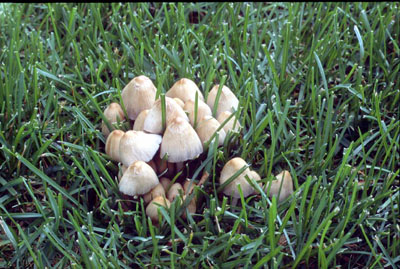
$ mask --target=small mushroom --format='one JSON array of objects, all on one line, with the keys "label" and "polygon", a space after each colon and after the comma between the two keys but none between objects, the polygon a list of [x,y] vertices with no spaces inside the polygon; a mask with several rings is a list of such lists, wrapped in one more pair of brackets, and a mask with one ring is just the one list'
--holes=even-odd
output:
[{"label": "small mushroom", "polygon": [[143,197],[143,199],[146,204],[148,203],[156,197],[159,196],[166,196],[165,190],[163,186],[160,181],[150,192],[146,193]]},{"label": "small mushroom", "polygon": [[265,188],[265,192],[269,190],[269,195],[272,199],[272,196],[276,196],[278,198],[278,202],[282,202],[283,201],[290,196],[293,192],[293,181],[289,171],[285,170],[275,176],[277,180],[270,181]]},{"label": "small mushroom", "polygon": [[[195,214],[196,212],[197,207],[196,203],[197,201],[196,197],[193,197],[190,201],[186,208],[187,208],[189,213],[191,214]],[[188,195],[182,195],[184,196],[180,197],[181,204],[183,205],[185,204],[187,199],[189,199]],[[186,219],[186,210],[185,210],[182,215],[183,218]]]},{"label": "small mushroom", "polygon": [[170,207],[170,202],[163,196],[157,196],[150,202],[146,208],[146,215],[151,219],[153,223],[158,223],[158,211],[160,206],[162,206],[168,208]]},{"label": "small mushroom", "polygon": [[[204,146],[211,138],[220,126],[220,124],[216,119],[211,116],[205,116],[201,122],[199,124],[196,129],[196,133],[197,133]],[[225,131],[221,128],[217,133],[218,133],[218,144],[219,146],[223,145],[226,135]]]},{"label": "small mushroom", "polygon": [[120,162],[120,156],[119,147],[121,138],[124,136],[125,132],[121,130],[115,130],[110,133],[111,134],[107,137],[105,149],[106,154],[110,156],[112,160],[119,162]]},{"label": "small mushroom", "polygon": [[148,109],[141,111],[137,117],[135,121],[133,126],[133,130],[138,131],[143,131],[144,129],[144,123],[145,119],[147,116],[149,112],[149,109]]},{"label": "small mushroom", "polygon": [[241,173],[223,189],[223,193],[234,198],[233,200],[233,204],[236,204],[237,200],[240,198],[240,194],[238,188],[239,183],[244,197],[250,196],[253,192],[253,188],[248,182],[245,177],[246,176],[251,177],[252,175],[248,166],[246,162],[240,157],[236,157],[227,162],[222,169],[219,181],[221,185],[225,182],[241,169],[246,166],[245,170]]},{"label": "small mushroom", "polygon": [[141,111],[151,108],[155,101],[156,93],[157,90],[152,81],[147,76],[141,75],[134,78],[126,85],[122,91],[121,96],[129,117],[131,120],[135,120]]},{"label": "small mushroom", "polygon": [[[239,101],[237,97],[235,95],[229,88],[224,85],[222,87],[220,96],[218,102],[217,109],[215,117],[218,118],[219,114],[220,114],[225,111],[228,111],[233,112],[238,109]],[[219,85],[215,85],[210,91],[207,98],[207,103],[211,109],[212,111],[214,106],[214,105],[217,95],[219,87]]]},{"label": "small mushroom", "polygon": [[170,202],[173,202],[175,200],[176,196],[178,196],[180,195],[179,190],[181,190],[183,194],[184,192],[184,190],[181,184],[179,183],[174,183],[170,188],[167,193],[167,197]]},{"label": "small mushroom", "polygon": [[[239,122],[236,118],[236,116],[234,116],[230,118],[230,119],[223,127],[224,130],[227,135],[229,131],[238,132],[240,132],[239,131],[241,127]],[[221,113],[220,113],[217,119],[220,124],[222,124],[232,113],[229,111],[225,111]]]},{"label": "small mushroom", "polygon": [[121,193],[132,196],[141,195],[145,194],[155,187],[159,182],[157,175],[154,171],[149,165],[142,161],[136,161],[130,165],[125,172],[122,177],[119,183],[119,189]]},{"label": "small mushroom", "polygon": [[160,182],[163,186],[164,190],[167,192],[169,189],[171,185],[171,180],[169,178],[163,177],[160,180]]},{"label": "small mushroom", "polygon": [[151,160],[158,150],[162,139],[160,135],[152,134],[145,133],[141,131],[136,131],[130,130],[125,133],[120,140],[119,146],[120,158],[121,162],[125,165],[128,166],[135,161],[142,161],[147,162]]},{"label": "small mushroom", "polygon": [[[143,126],[144,131],[155,134],[162,134],[164,130],[162,126],[162,116],[161,99],[157,99],[151,108],[144,122],[144,128]],[[186,114],[180,106],[171,98],[165,96],[166,119],[166,123],[167,127],[171,121],[177,117],[181,117],[181,118],[189,123],[189,119]]]},{"label": "small mushroom", "polygon": [[[111,103],[104,111],[104,115],[108,121],[111,125],[118,122],[118,121],[122,121],[125,120],[124,112],[123,111],[121,107],[118,103]],[[102,132],[105,137],[108,137],[111,131],[115,129],[114,126],[110,131],[104,121],[102,121]]]},{"label": "small mushroom", "polygon": [[195,101],[191,100],[190,100],[185,103],[185,104],[183,108],[186,113],[187,111],[189,118],[190,122],[193,127],[197,126],[198,123],[206,116],[211,116],[212,112],[210,108],[207,104],[200,100],[198,100],[197,113],[197,117],[195,122]]},{"label": "small mushroom", "polygon": [[203,152],[203,147],[200,139],[190,124],[181,117],[178,117],[173,120],[169,124],[166,129],[161,143],[160,158],[162,158],[166,153],[168,157],[168,162],[174,162],[172,163],[182,162],[196,158]]},{"label": "small mushroom", "polygon": [[200,90],[196,84],[191,80],[186,78],[183,78],[179,80],[167,91],[166,96],[173,98],[177,97],[178,98],[182,100],[183,102],[187,102],[189,100],[195,100],[196,91],[198,94],[198,99],[204,101],[204,98]]},{"label": "small mushroom", "polygon": [[183,108],[185,103],[180,99],[175,97],[176,98],[173,98],[174,101],[182,108]]}]

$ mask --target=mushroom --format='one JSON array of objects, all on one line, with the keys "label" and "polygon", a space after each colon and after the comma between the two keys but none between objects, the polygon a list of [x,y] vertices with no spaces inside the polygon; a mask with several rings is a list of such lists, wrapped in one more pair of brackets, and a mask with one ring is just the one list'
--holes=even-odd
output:
[{"label": "mushroom", "polygon": [[[240,132],[239,131],[241,127],[239,122],[236,118],[236,116],[232,116],[226,123],[223,127],[224,130],[227,135],[229,131],[238,132]],[[225,111],[221,113],[220,113],[217,119],[220,124],[224,124],[223,123],[232,113],[229,111]]]},{"label": "mushroom", "polygon": [[189,100],[195,100],[196,92],[198,93],[198,99],[204,101],[204,98],[200,90],[196,84],[191,80],[186,78],[183,78],[179,80],[167,91],[166,96],[172,98],[176,97],[180,99],[184,102],[186,102]]},{"label": "mushroom", "polygon": [[146,193],[143,197],[143,199],[146,204],[148,203],[156,197],[159,196],[164,196],[165,198],[165,190],[161,182],[157,184],[150,192]]},{"label": "mushroom", "polygon": [[157,175],[154,171],[149,165],[142,161],[135,161],[129,166],[123,175],[119,183],[119,189],[121,193],[132,196],[141,195],[145,194],[155,187],[159,182]]},{"label": "mushroom", "polygon": [[191,125],[195,128],[200,121],[206,116],[211,116],[212,112],[210,108],[207,104],[200,100],[198,100],[197,113],[196,122],[195,119],[195,101],[191,100],[190,100],[185,103],[185,104],[183,108],[184,111],[188,113],[189,118]]},{"label": "mushroom", "polygon": [[[144,131],[156,134],[162,134],[163,130],[162,121],[162,116],[161,99],[157,99],[151,108],[144,122]],[[171,121],[177,117],[181,117],[183,120],[190,122],[186,114],[180,106],[171,98],[165,96],[166,119],[166,125],[168,125]]]},{"label": "mushroom", "polygon": [[121,96],[129,117],[131,120],[135,120],[141,111],[151,108],[155,101],[156,93],[157,90],[152,81],[146,76],[141,75],[134,78],[126,85],[122,91]]},{"label": "mushroom", "polygon": [[182,108],[183,108],[185,103],[179,98],[175,98],[177,97],[173,98],[174,101]]},{"label": "mushroom", "polygon": [[136,131],[130,130],[125,133],[120,140],[119,146],[120,158],[121,162],[125,165],[128,166],[135,161],[139,161],[138,160],[146,162],[150,161],[156,153],[159,148],[162,139],[160,135],[152,134],[145,133],[141,131]]},{"label": "mushroom", "polygon": [[244,167],[246,167],[244,171],[243,171],[232,181],[224,187],[223,192],[226,195],[233,197],[233,205],[235,205],[240,197],[240,194],[238,188],[239,183],[244,197],[250,196],[253,192],[253,188],[248,182],[245,177],[246,176],[251,177],[252,175],[248,166],[246,162],[240,157],[236,157],[227,162],[222,169],[219,181],[220,185],[221,185],[225,182],[241,169]]},{"label": "mushroom", "polygon": [[[211,138],[220,126],[220,124],[216,119],[211,116],[205,116],[201,122],[199,124],[196,129],[196,133],[197,133],[204,146]],[[225,131],[221,128],[217,133],[218,133],[218,146],[222,145],[224,142],[226,135]]]},{"label": "mushroom", "polygon": [[[125,120],[124,112],[123,111],[121,107],[118,103],[111,103],[104,111],[104,113],[103,113],[105,117],[111,125],[118,122],[118,121],[122,121]],[[114,131],[114,127],[112,125],[112,130],[109,130],[105,122],[103,120],[102,123],[102,132],[105,137],[109,137],[108,136],[113,129]]]},{"label": "mushroom", "polygon": [[121,138],[124,136],[125,132],[121,130],[116,130],[112,131],[108,137],[107,137],[105,150],[106,154],[110,156],[112,160],[119,162],[120,162],[120,156],[119,147]]},{"label": "mushroom", "polygon": [[133,126],[133,130],[138,131],[143,131],[144,127],[144,123],[145,119],[147,116],[149,112],[149,109],[148,109],[141,111],[137,117],[135,121]]},{"label": "mushroom", "polygon": [[[232,91],[227,87],[224,84],[222,87],[220,96],[218,101],[216,114],[215,117],[218,118],[219,114],[220,114],[225,111],[229,111],[233,112],[238,109],[239,101]],[[215,85],[210,91],[207,98],[207,103],[211,109],[212,111],[215,103],[219,87],[219,85]]]},{"label": "mushroom", "polygon": [[283,201],[293,193],[293,183],[292,178],[289,172],[290,171],[285,170],[275,176],[277,180],[271,181],[270,181],[265,189],[266,191],[269,190],[269,195],[272,199],[272,196],[276,196],[278,198],[278,202],[282,202]]},{"label": "mushroom", "polygon": [[160,158],[162,158],[166,153],[168,157],[168,162],[176,163],[178,162],[182,162],[196,158],[203,152],[203,147],[200,139],[190,124],[181,117],[177,117],[170,122],[166,129],[161,143]]},{"label": "mushroom", "polygon": [[170,207],[170,202],[163,196],[156,196],[146,208],[146,214],[154,223],[158,223],[158,210],[160,206],[162,206],[168,208]]},{"label": "mushroom", "polygon": [[171,180],[169,178],[163,177],[160,179],[160,183],[162,184],[165,191],[168,191],[171,185]]},{"label": "mushroom", "polygon": [[173,202],[175,200],[176,196],[178,196],[180,195],[179,190],[181,190],[183,194],[184,192],[184,190],[181,184],[179,183],[174,183],[169,189],[167,193],[167,197],[170,202]]},{"label": "mushroom", "polygon": [[[197,201],[196,197],[193,197],[187,205],[186,208],[187,208],[189,213],[192,214],[194,214],[196,211],[197,207],[196,203]],[[180,199],[181,204],[184,205],[186,201],[186,199],[189,199],[188,195],[183,195]],[[183,211],[182,217],[186,219],[186,210]]]},{"label": "mushroom", "polygon": [[175,164],[173,163],[171,163],[166,160],[160,158],[160,154],[156,154],[153,159],[157,167],[158,175],[163,175],[168,177],[172,177],[174,175],[175,171]]}]

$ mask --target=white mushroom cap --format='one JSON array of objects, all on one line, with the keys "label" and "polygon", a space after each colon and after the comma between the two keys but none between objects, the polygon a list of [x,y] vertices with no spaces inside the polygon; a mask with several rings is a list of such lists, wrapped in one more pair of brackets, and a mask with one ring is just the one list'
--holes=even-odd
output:
[{"label": "white mushroom cap", "polygon": [[143,131],[144,129],[144,122],[149,112],[149,109],[148,109],[141,111],[137,117],[135,121],[133,126],[133,130],[138,131]]},{"label": "white mushroom cap", "polygon": [[277,179],[266,184],[265,191],[267,191],[270,185],[269,195],[270,197],[275,196],[279,198],[278,202],[281,202],[291,195],[293,192],[293,181],[289,171],[285,170],[275,176]]},{"label": "white mushroom cap", "polygon": [[[238,120],[236,120],[236,114],[234,117],[233,115],[227,123],[223,126],[223,128],[226,134],[230,131],[239,132],[241,126]],[[232,113],[229,111],[225,111],[221,113],[220,113],[217,119],[220,124],[222,124]]]},{"label": "white mushroom cap", "polygon": [[212,112],[210,108],[207,104],[200,100],[198,100],[196,124],[195,123],[195,101],[191,100],[190,100],[185,103],[185,104],[183,108],[184,111],[188,113],[189,119],[192,126],[198,125],[197,124],[206,116],[212,116]]},{"label": "white mushroom cap", "polygon": [[200,155],[203,151],[203,147],[200,139],[190,124],[186,121],[180,117],[173,119],[167,127],[164,134],[161,145],[160,158],[162,158],[166,153],[168,157],[168,162],[182,162],[193,159]]},{"label": "white mushroom cap", "polygon": [[105,150],[106,154],[110,156],[112,160],[119,162],[120,162],[120,157],[119,146],[121,138],[124,136],[125,132],[121,130],[116,130],[112,131],[108,137],[107,137]]},{"label": "white mushroom cap", "polygon": [[196,92],[198,93],[198,100],[204,101],[204,98],[200,90],[196,84],[191,80],[186,78],[183,78],[179,80],[167,91],[166,96],[172,98],[176,97],[180,99],[184,102],[186,102],[189,100],[195,100]]},{"label": "white mushroom cap", "polygon": [[[157,99],[154,104],[151,108],[144,122],[144,131],[156,134],[162,134],[163,131],[162,126],[162,112],[161,99]],[[166,125],[168,125],[170,121],[176,118],[176,117],[180,117],[189,122],[189,120],[186,114],[180,106],[171,98],[165,96],[166,114]]]},{"label": "white mushroom cap", "polygon": [[[242,192],[244,197],[250,196],[253,192],[253,188],[247,181],[245,177],[247,175],[250,179],[252,175],[248,167],[224,188],[223,193],[234,198],[240,198],[240,194],[237,185],[240,184]],[[236,157],[227,162],[223,168],[220,177],[219,181],[221,185],[225,182],[244,166],[248,166],[246,162],[242,158]]]},{"label": "white mushroom cap", "polygon": [[[123,111],[121,107],[118,103],[111,103],[104,111],[104,115],[109,122],[110,124],[117,123],[119,119],[120,122],[121,121],[125,120],[124,112]],[[107,137],[114,128],[110,131],[104,121],[102,121],[102,132],[105,137]]]},{"label": "white mushroom cap", "polygon": [[159,182],[157,175],[154,171],[149,165],[142,161],[136,161],[130,165],[123,175],[119,184],[119,190],[124,194],[132,196],[138,195],[142,195],[148,192],[156,186]]},{"label": "white mushroom cap", "polygon": [[161,205],[162,206],[169,208],[170,207],[170,203],[165,197],[161,196],[157,196],[150,202],[146,208],[146,215],[149,216],[152,221],[156,223],[158,222],[158,209]]},{"label": "white mushroom cap", "polygon": [[165,198],[165,190],[162,184],[160,183],[158,183],[154,188],[143,196],[144,201],[146,204],[148,203],[156,197],[159,196],[164,196]]},{"label": "white mushroom cap", "polygon": [[[219,114],[225,111],[229,111],[233,112],[238,109],[239,101],[238,99],[230,89],[224,85],[225,86],[222,86],[221,92],[218,103],[217,110],[215,117],[217,117],[218,119]],[[208,95],[207,99],[207,103],[211,109],[212,111],[214,106],[215,101],[218,91],[219,85],[215,85],[211,90]]]},{"label": "white mushroom cap", "polygon": [[[196,129],[196,133],[197,133],[204,146],[211,138],[220,126],[220,124],[216,119],[211,116],[205,116],[201,122],[198,125]],[[217,132],[219,137],[218,144],[219,146],[223,144],[226,136],[225,132],[222,128]]]},{"label": "white mushroom cap", "polygon": [[147,76],[141,75],[134,78],[126,85],[122,91],[121,96],[129,117],[131,120],[135,120],[141,111],[151,108],[155,101],[156,93],[157,90],[152,81]]},{"label": "white mushroom cap", "polygon": [[182,108],[183,108],[185,103],[179,98],[175,98],[177,97],[173,98],[174,101]]},{"label": "white mushroom cap", "polygon": [[122,137],[119,144],[120,159],[123,164],[127,166],[138,160],[146,162],[150,161],[156,153],[159,148],[162,139],[160,135],[152,134],[148,134],[141,131],[135,131],[131,130],[126,132]]}]

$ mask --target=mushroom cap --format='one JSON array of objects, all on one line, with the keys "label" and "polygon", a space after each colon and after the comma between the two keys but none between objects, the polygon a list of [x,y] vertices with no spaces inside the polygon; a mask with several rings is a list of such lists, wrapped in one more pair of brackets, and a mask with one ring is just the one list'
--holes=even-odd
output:
[{"label": "mushroom cap", "polygon": [[171,183],[171,180],[170,179],[166,177],[162,177],[160,180],[161,185],[162,184],[165,191],[168,191]]},{"label": "mushroom cap", "polygon": [[[250,195],[253,193],[253,188],[247,181],[245,177],[246,175],[250,178],[252,175],[248,167],[224,188],[223,193],[234,198],[240,198],[240,194],[237,185],[240,183],[244,198]],[[236,157],[227,162],[222,169],[219,181],[221,185],[225,182],[244,166],[247,166],[247,164],[241,157]]]},{"label": "mushroom cap", "polygon": [[[200,100],[198,100],[197,113],[197,117],[196,124],[197,124],[206,116],[212,116],[212,112],[210,108],[207,104]],[[191,100],[188,100],[185,104],[183,108],[184,111],[188,113],[189,119],[192,126],[195,126],[195,101]]]},{"label": "mushroom cap", "polygon": [[144,201],[146,204],[153,200],[155,197],[160,196],[164,196],[165,198],[165,190],[163,186],[160,181],[151,191],[150,191],[143,196]]},{"label": "mushroom cap", "polygon": [[[220,124],[216,119],[211,116],[205,116],[201,122],[197,125],[196,132],[198,135],[203,144],[203,146],[209,141],[216,131],[220,126]],[[221,129],[218,132],[219,137],[218,144],[219,146],[223,144],[226,136],[225,130]]]},{"label": "mushroom cap", "polygon": [[184,190],[181,184],[179,183],[174,183],[170,188],[167,193],[167,197],[170,202],[173,202],[176,197],[180,195],[179,190],[182,190],[183,195],[184,194]]},{"label": "mushroom cap", "polygon": [[[187,208],[190,214],[192,214],[196,213],[197,206],[196,204],[197,200],[194,196],[187,206]],[[188,195],[183,195],[183,197],[181,197],[181,201],[183,205],[186,201],[186,199],[190,199],[188,197]],[[186,218],[186,209],[183,213],[182,217],[185,218]]]},{"label": "mushroom cap", "polygon": [[193,190],[196,185],[197,185],[196,183],[191,181],[190,179],[186,179],[183,185],[183,188],[185,192],[183,193],[188,194],[190,194]]},{"label": "mushroom cap", "polygon": [[141,131],[136,131],[130,130],[125,133],[122,137],[119,144],[120,159],[123,164],[127,166],[138,160],[146,162],[150,161],[156,153],[159,148],[162,139],[160,135],[152,134],[148,134]]},{"label": "mushroom cap", "polygon": [[[162,134],[163,131],[162,126],[162,112],[161,99],[157,99],[151,108],[144,122],[144,131],[156,134]],[[171,121],[177,117],[180,117],[189,122],[189,120],[186,114],[180,106],[171,98],[165,96],[166,114],[166,125],[168,125]]]},{"label": "mushroom cap", "polygon": [[165,197],[161,196],[157,196],[150,202],[146,208],[146,215],[149,216],[152,221],[156,223],[158,222],[158,209],[161,205],[162,206],[169,208],[170,206],[170,202]]},{"label": "mushroom cap", "polygon": [[143,131],[144,129],[144,122],[149,112],[149,109],[148,109],[141,111],[137,117],[135,121],[133,126],[133,130],[138,131]]},{"label": "mushroom cap", "polygon": [[119,183],[119,190],[124,194],[132,196],[138,195],[142,195],[148,192],[156,186],[159,182],[157,175],[154,171],[149,165],[142,161],[136,161],[129,166],[123,175]]},{"label": "mushroom cap", "polygon": [[183,78],[174,83],[175,84],[167,91],[166,96],[168,97],[175,98],[175,97],[180,99],[184,102],[186,102],[189,100],[195,100],[196,92],[198,92],[198,100],[200,100],[204,101],[204,98],[200,90],[196,84],[196,83],[191,80],[186,78]]},{"label": "mushroom cap", "polygon": [[121,130],[116,130],[112,131],[108,137],[107,137],[105,150],[106,154],[110,156],[112,160],[119,162],[120,162],[120,154],[119,147],[121,138],[124,136],[125,132]]},{"label": "mushroom cap", "polygon": [[190,160],[195,158],[203,152],[203,148],[202,143],[200,139],[195,131],[189,123],[180,117],[178,117],[173,120],[169,124],[166,129],[162,140],[160,154],[161,159],[166,153],[168,156],[168,162],[176,163],[177,162],[183,162],[187,160]]},{"label": "mushroom cap", "polygon": [[[225,111],[229,111],[233,112],[238,109],[239,101],[237,97],[235,95],[229,88],[224,85],[223,84],[221,91],[218,104],[217,107],[217,111],[215,117],[217,117],[218,119],[219,114]],[[217,83],[210,91],[207,98],[207,103],[211,109],[212,111],[214,106],[215,101],[218,91],[219,86]]]},{"label": "mushroom cap", "polygon": [[135,120],[141,111],[151,108],[155,101],[156,93],[157,90],[152,81],[147,76],[141,75],[134,78],[126,85],[122,91],[121,96],[129,117],[131,120]]},{"label": "mushroom cap", "polygon": [[183,108],[185,103],[179,98],[175,98],[177,97],[173,98],[174,101],[182,108]]},{"label": "mushroom cap", "polygon": [[[231,117],[229,121],[223,126],[223,128],[226,134],[230,131],[239,132],[241,126],[238,120],[236,120],[236,115],[232,117]],[[220,124],[222,124],[232,113],[229,111],[225,111],[221,113],[220,113],[217,119]]]},{"label": "mushroom cap", "polygon": [[[118,122],[118,120],[121,121],[125,120],[124,112],[119,104],[114,102],[115,103],[112,103],[105,109],[103,114],[109,122],[111,124]],[[102,132],[105,137],[107,137],[114,128],[110,131],[104,121],[102,121]]]},{"label": "mushroom cap", "polygon": [[[275,176],[278,180],[269,181],[271,182],[267,183],[271,185],[270,189],[269,194],[270,197],[274,196],[278,197],[278,202],[281,202],[291,195],[293,192],[293,181],[289,171],[285,170]],[[268,187],[266,187],[266,190],[268,190]],[[280,194],[279,195],[279,190],[280,190]],[[282,187],[281,189],[281,185],[282,183]]]}]

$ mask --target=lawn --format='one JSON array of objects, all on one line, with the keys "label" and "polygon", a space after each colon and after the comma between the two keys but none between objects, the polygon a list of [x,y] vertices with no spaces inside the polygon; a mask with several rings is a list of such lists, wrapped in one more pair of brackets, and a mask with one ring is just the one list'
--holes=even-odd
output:
[{"label": "lawn", "polygon": [[[280,3],[164,3],[0,4],[0,268],[134,268],[138,267],[167,268],[400,268],[400,3]],[[184,207],[175,201],[169,208],[160,208],[160,224],[155,224],[145,215],[146,205],[142,198],[127,197],[118,191],[119,164],[105,154],[105,138],[101,131],[104,110],[112,102],[121,103],[121,90],[135,77],[145,75],[151,79],[161,97],[181,78],[192,79],[206,98],[214,84],[223,84],[230,88],[240,101],[236,114],[242,130],[228,134],[222,146],[212,142],[197,159],[187,162],[183,171],[170,177],[178,182],[187,177],[197,183],[205,172],[209,173],[208,180],[193,192],[198,196],[196,213],[183,217]],[[257,192],[247,197],[242,196],[235,205],[230,197],[223,194],[219,179],[223,166],[234,157],[242,157],[266,184],[284,169],[292,174],[294,194],[281,202],[256,186]],[[126,121],[118,126],[125,131],[132,128],[132,122]]]}]

